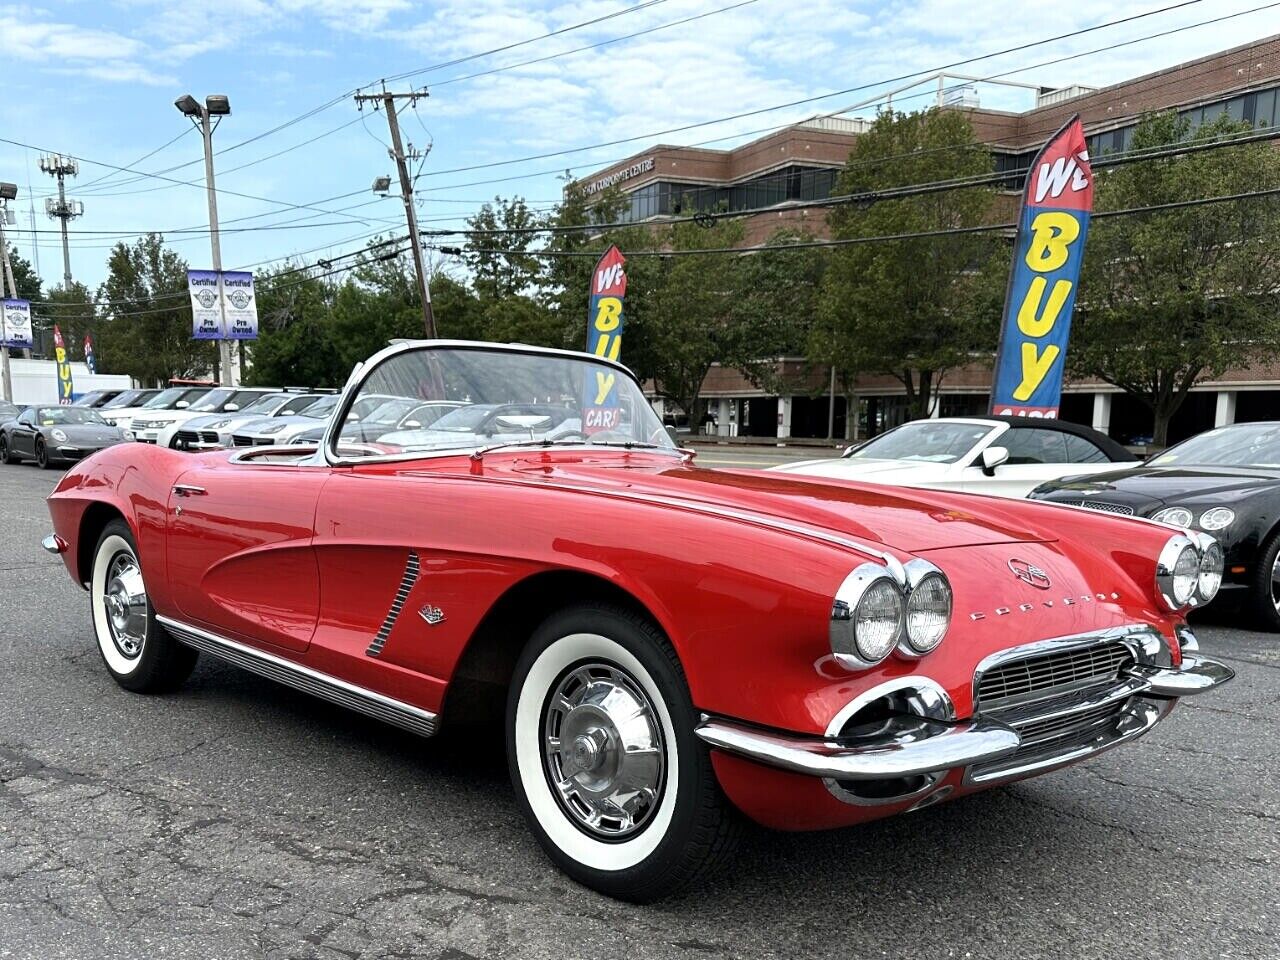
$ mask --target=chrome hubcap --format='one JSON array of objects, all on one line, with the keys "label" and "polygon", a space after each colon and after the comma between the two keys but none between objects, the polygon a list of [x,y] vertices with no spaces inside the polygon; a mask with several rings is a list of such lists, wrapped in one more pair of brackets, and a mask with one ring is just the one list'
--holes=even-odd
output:
[{"label": "chrome hubcap", "polygon": [[146,635],[148,612],[148,601],[140,568],[132,555],[120,552],[112,561],[108,573],[103,602],[113,642],[122,655],[131,660],[140,654]]},{"label": "chrome hubcap", "polygon": [[622,839],[644,828],[658,804],[664,782],[665,752],[660,722],[649,698],[630,675],[613,665],[594,663],[576,666],[562,677],[546,701],[543,744],[544,769],[554,792],[571,821],[589,834],[604,839]]}]

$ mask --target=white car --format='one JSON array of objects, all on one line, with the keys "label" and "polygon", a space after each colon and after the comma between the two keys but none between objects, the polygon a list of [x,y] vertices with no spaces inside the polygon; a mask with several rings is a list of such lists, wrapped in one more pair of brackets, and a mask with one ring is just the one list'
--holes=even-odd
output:
[{"label": "white car", "polygon": [[1130,467],[1138,458],[1115,441],[1091,428],[1059,420],[991,416],[987,417],[925,419],[908,422],[847,451],[842,457],[785,464],[771,469],[784,472],[884,484],[944,489],[1021,498],[1043,482],[1081,473],[1095,474]]},{"label": "white car", "polygon": [[126,435],[132,440],[131,429],[133,419],[144,414],[150,416],[160,411],[184,410],[211,390],[211,386],[174,386],[162,390],[138,391],[151,395],[143,401],[127,405],[117,405],[118,397],[98,411],[105,421],[126,431]]},{"label": "white car", "polygon": [[[299,435],[325,426],[340,398],[335,394],[321,398],[296,415],[256,419],[243,425],[234,431],[231,438],[231,445],[237,447],[269,445],[287,445],[295,442]],[[371,395],[361,399],[352,409],[348,416],[348,421],[355,421],[392,397]]]},{"label": "white car", "polygon": [[200,415],[184,422],[175,422],[158,433],[157,444],[175,449],[199,451],[231,447],[233,432],[258,419],[292,416],[300,413],[328,394],[282,391],[264,394],[238,411]]},{"label": "white car", "polygon": [[158,444],[161,432],[167,428],[184,423],[202,414],[219,413],[233,413],[250,404],[265,394],[277,391],[266,388],[221,387],[208,390],[205,394],[185,407],[161,411],[143,411],[134,417],[130,428],[136,441]]}]

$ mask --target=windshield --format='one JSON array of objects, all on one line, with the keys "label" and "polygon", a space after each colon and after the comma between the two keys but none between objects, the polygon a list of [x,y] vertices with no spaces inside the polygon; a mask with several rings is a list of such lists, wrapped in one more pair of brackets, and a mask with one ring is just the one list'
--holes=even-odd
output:
[{"label": "windshield", "polygon": [[967,454],[977,442],[984,438],[992,429],[990,425],[921,420],[908,423],[871,440],[848,455],[848,459],[885,460],[899,460],[948,464],[956,462]]},{"label": "windshield", "polygon": [[299,416],[315,419],[327,419],[329,415],[336,406],[340,398],[338,395],[324,397],[312,403],[299,413]]},{"label": "windshield", "polygon": [[127,390],[114,398],[101,408],[105,410],[119,409],[136,405],[138,401],[144,400],[149,396],[155,395],[151,391],[139,390]]},{"label": "windshield", "polygon": [[42,426],[50,426],[72,424],[95,424],[107,426],[106,421],[95,411],[91,409],[72,406],[40,407],[36,413],[37,422]]},{"label": "windshield", "polygon": [[95,390],[86,393],[76,400],[73,406],[79,406],[88,407],[97,404],[103,397],[111,392],[106,390]]},{"label": "windshield", "polygon": [[1280,467],[1280,423],[1265,423],[1242,424],[1208,431],[1173,447],[1149,461],[1151,465],[1159,466],[1174,465],[1214,465]]},{"label": "windshield", "polygon": [[161,391],[143,405],[144,409],[168,409],[181,400],[185,400],[189,403],[209,392],[207,388],[172,387]]},{"label": "windshield", "polygon": [[[636,382],[620,369],[572,356],[476,348],[419,348],[389,356],[364,380],[351,409],[357,411],[362,403],[377,396],[384,402],[361,418],[358,431],[343,430],[345,436],[359,435],[360,445],[344,445],[338,452],[345,456],[374,456],[405,453],[467,450],[509,444],[577,444],[650,446],[675,453],[675,448]],[[434,400],[462,405],[425,427],[400,428],[383,420],[394,410],[402,422],[422,423],[406,413]]]},{"label": "windshield", "polygon": [[270,414],[288,396],[283,394],[267,394],[240,408],[239,412],[245,414],[253,413]]}]

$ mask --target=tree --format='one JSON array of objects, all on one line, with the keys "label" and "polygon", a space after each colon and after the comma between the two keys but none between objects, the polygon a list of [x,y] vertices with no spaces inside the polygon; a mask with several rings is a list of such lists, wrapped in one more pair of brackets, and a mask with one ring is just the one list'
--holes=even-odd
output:
[{"label": "tree", "polygon": [[[1094,220],[1088,237],[1082,286],[1067,359],[1073,374],[1101,378],[1138,398],[1153,412],[1155,444],[1166,444],[1169,423],[1193,385],[1227,370],[1269,360],[1280,354],[1280,320],[1276,292],[1280,269],[1280,203],[1269,197]],[[1280,155],[1269,143],[1235,146],[1121,166],[1096,178],[1095,209],[1100,211],[1136,208],[1253,191],[1280,183]],[[1179,143],[1189,139],[1189,122],[1172,111],[1142,117],[1135,131],[1132,148],[1136,151]],[[1195,131],[1195,142],[1221,141],[1250,130],[1250,125],[1230,121],[1225,114]]]},{"label": "tree", "polygon": [[[955,234],[943,236],[855,244],[835,248],[824,279],[816,323],[809,339],[809,358],[818,363],[833,364],[846,382],[857,372],[883,373],[898,379],[905,388],[913,416],[928,416],[935,391],[948,371],[970,361],[974,352],[993,353],[999,318],[983,291],[1008,275],[991,267],[998,240],[985,234]],[[956,110],[934,109],[918,114],[883,113],[857,142],[837,182],[836,194],[845,195],[990,173],[994,166],[989,152],[977,143],[967,118]],[[834,238],[844,240],[955,229],[987,223],[995,195],[987,188],[965,188],[908,197],[832,207],[828,219]]]},{"label": "tree", "polygon": [[[10,244],[8,248],[9,259],[17,292],[15,297],[31,301],[38,301],[42,299],[42,280],[32,267],[31,263],[20,255],[16,247]],[[6,292],[8,290],[6,277]],[[15,295],[10,292],[10,296]]]},{"label": "tree", "polygon": [[332,285],[291,265],[255,277],[255,288],[259,317],[259,338],[253,348],[253,365],[248,371],[247,382],[257,385],[335,386],[344,382],[351,367],[344,367],[336,344],[330,313],[330,303],[333,293]]},{"label": "tree", "polygon": [[[464,259],[472,275],[472,286],[481,301],[501,302],[515,295],[532,293],[537,283],[540,272],[539,258],[527,253],[537,236],[534,231],[541,225],[538,217],[521,198],[517,197],[510,200],[495,198],[492,204],[486,202],[477,214],[467,220],[469,229],[479,231],[513,231],[499,234],[482,233],[469,235],[465,249]],[[488,252],[494,250],[505,251],[500,253]]]},{"label": "tree", "polygon": [[[69,289],[61,285],[50,290],[47,300],[39,307],[40,326],[42,330],[51,332],[54,325],[58,326],[73,358],[82,358],[84,338],[87,333],[96,333],[97,319],[93,294],[83,283],[73,281]],[[109,369],[99,364],[97,369],[110,373]]]},{"label": "tree", "polygon": [[98,290],[97,304],[101,320],[95,345],[103,368],[123,372],[144,383],[159,383],[173,377],[208,377],[215,368],[217,355],[215,342],[193,340],[186,261],[165,246],[160,234],[148,234],[129,246],[118,242],[108,257],[108,277]]}]

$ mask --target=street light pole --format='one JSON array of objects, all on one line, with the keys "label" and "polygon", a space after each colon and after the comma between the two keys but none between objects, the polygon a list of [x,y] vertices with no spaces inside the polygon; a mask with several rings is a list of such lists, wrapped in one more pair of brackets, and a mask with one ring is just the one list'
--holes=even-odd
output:
[{"label": "street light pole", "polygon": [[[185,115],[191,118],[200,130],[203,142],[207,198],[209,215],[212,268],[220,277],[222,270],[216,193],[213,160],[212,135],[216,125],[211,118],[230,115],[229,101],[225,96],[209,95],[203,106],[188,93],[174,102],[176,107]],[[225,317],[223,317],[223,337],[219,339],[219,380],[222,385],[231,386],[237,383],[236,370],[233,364],[231,342],[225,336]],[[221,291],[219,291],[220,310],[226,310],[221,300]]]},{"label": "street light pole", "polygon": [[[17,292],[9,260],[7,242],[4,232],[7,215],[7,202],[16,198],[17,192],[16,184],[8,183],[0,183],[0,258],[3,262],[0,272],[0,299],[10,297],[17,298]],[[9,348],[6,343],[0,341],[0,399],[11,402],[14,398]]]}]

